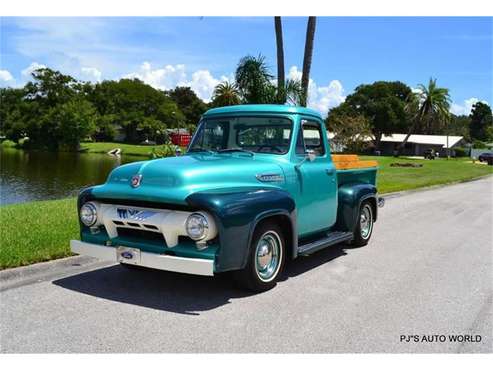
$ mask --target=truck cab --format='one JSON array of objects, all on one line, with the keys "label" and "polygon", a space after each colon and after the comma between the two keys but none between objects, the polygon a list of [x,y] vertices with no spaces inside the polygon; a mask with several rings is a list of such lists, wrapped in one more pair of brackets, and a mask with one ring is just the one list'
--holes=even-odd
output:
[{"label": "truck cab", "polygon": [[82,240],[71,240],[71,251],[121,263],[125,267],[140,266],[193,274],[212,275],[229,271],[241,286],[254,291],[268,290],[275,285],[287,261],[345,241],[362,247],[370,240],[379,205],[383,206],[383,199],[378,197],[376,186],[377,162],[361,161],[354,155],[331,155],[327,132],[321,116],[311,109],[276,105],[241,105],[211,109],[203,115],[185,155],[123,165],[112,171],[105,184],[84,189],[77,200]]}]

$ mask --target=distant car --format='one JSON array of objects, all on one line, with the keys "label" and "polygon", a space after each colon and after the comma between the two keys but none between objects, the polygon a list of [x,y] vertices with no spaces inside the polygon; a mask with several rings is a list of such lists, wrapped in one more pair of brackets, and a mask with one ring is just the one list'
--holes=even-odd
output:
[{"label": "distant car", "polygon": [[489,164],[487,165],[493,165],[493,153],[487,152],[485,153],[481,153],[483,154],[479,155],[478,160],[481,162],[485,162]]},{"label": "distant car", "polygon": [[437,154],[434,149],[427,149],[424,153],[424,158],[427,159],[434,160],[436,158]]}]

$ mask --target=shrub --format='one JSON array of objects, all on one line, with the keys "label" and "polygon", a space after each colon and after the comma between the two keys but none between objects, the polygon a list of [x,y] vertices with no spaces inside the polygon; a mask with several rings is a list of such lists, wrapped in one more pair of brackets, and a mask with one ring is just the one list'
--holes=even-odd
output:
[{"label": "shrub", "polygon": [[469,154],[469,150],[467,148],[457,147],[459,148],[454,148],[455,156],[456,157],[467,157]]}]

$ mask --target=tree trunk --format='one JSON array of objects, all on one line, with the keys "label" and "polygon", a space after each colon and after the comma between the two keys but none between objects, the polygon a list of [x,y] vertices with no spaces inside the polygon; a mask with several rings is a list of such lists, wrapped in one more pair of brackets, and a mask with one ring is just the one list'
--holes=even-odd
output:
[{"label": "tree trunk", "polygon": [[400,155],[405,146],[405,145],[409,139],[409,138],[415,130],[416,126],[416,121],[411,124],[411,125],[406,136],[402,142],[401,142],[397,148],[398,155]]},{"label": "tree trunk", "polygon": [[278,94],[278,102],[283,105],[286,101],[285,80],[284,55],[283,46],[282,24],[280,16],[274,16],[275,24],[275,28],[277,51],[277,72]]},{"label": "tree trunk", "polygon": [[308,19],[305,46],[303,63],[302,78],[301,82],[303,94],[301,105],[305,106],[307,105],[308,93],[309,78],[312,60],[313,48],[314,39],[316,24],[316,17],[310,16]]}]

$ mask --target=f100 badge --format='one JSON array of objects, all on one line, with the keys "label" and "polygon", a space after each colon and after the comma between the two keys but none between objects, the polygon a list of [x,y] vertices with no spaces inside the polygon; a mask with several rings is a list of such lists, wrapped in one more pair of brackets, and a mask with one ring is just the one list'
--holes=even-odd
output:
[{"label": "f100 badge", "polygon": [[283,181],[283,176],[280,174],[274,173],[270,173],[268,174],[260,174],[256,175],[257,180],[261,181],[262,182],[279,182]]},{"label": "f100 badge", "polygon": [[122,219],[129,219],[139,221],[143,221],[156,214],[156,212],[143,210],[128,209],[122,208],[117,208],[117,213],[119,218]]}]

